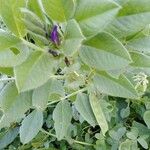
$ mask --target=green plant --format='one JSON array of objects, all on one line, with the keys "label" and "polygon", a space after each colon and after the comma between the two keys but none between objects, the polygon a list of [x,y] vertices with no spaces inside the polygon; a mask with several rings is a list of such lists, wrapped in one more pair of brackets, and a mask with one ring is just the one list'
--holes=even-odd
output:
[{"label": "green plant", "polygon": [[0,106],[1,110],[0,129],[0,149],[17,149],[21,150],[28,149],[50,150],[61,149],[75,149],[80,150],[85,149],[94,150],[129,150],[148,149],[150,145],[150,89],[149,85],[150,65],[150,0],[45,0],[0,0],[0,9],[1,23],[0,36],[0,64],[1,80]]}]

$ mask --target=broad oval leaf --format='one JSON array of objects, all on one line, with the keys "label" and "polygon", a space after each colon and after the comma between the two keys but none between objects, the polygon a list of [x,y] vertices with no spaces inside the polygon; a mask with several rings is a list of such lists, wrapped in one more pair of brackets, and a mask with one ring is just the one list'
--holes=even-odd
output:
[{"label": "broad oval leaf", "polygon": [[141,68],[150,68],[150,56],[147,55],[139,52],[131,52],[130,54],[132,58],[133,62],[132,64],[131,62],[131,66]]},{"label": "broad oval leaf", "polygon": [[150,111],[149,110],[144,113],[144,117],[143,117],[146,124],[149,129],[150,129]]},{"label": "broad oval leaf", "polygon": [[130,68],[133,72],[137,73],[140,72],[144,72],[149,75],[150,73],[150,56],[139,52],[132,52],[130,53],[133,61],[130,66],[132,66]]},{"label": "broad oval leaf", "polygon": [[67,134],[68,129],[71,123],[72,116],[72,112],[69,102],[65,100],[61,101],[56,105],[56,107],[53,112],[54,127],[56,132],[56,135],[58,140],[62,140]]},{"label": "broad oval leaf", "polygon": [[142,137],[140,137],[137,139],[140,144],[144,149],[148,149],[149,147],[147,141]]},{"label": "broad oval leaf", "polygon": [[46,12],[48,16],[52,19],[56,21],[63,22],[64,22],[70,19],[72,16],[74,12],[74,9],[75,5],[74,0],[52,0],[46,1],[48,0],[42,0],[43,5]]},{"label": "broad oval leaf", "polygon": [[138,38],[132,40],[127,43],[127,48],[133,49],[139,51],[139,52],[150,53],[150,36],[146,36]]},{"label": "broad oval leaf", "polygon": [[28,3],[28,8],[35,13],[38,17],[44,21],[45,19],[44,12],[43,14],[42,6],[39,0],[29,0]]},{"label": "broad oval leaf", "polygon": [[65,54],[70,56],[74,54],[79,48],[81,45],[81,43],[84,38],[84,37],[78,24],[75,20],[72,20],[68,21],[64,35],[64,40],[62,48],[63,49]]},{"label": "broad oval leaf", "polygon": [[127,140],[121,143],[119,147],[119,150],[130,150],[131,148],[132,142],[131,141],[127,139]]},{"label": "broad oval leaf", "polygon": [[23,144],[25,144],[29,142],[37,135],[41,128],[43,124],[43,113],[41,111],[35,110],[26,117],[25,118],[22,122],[22,124],[20,128],[20,139]]},{"label": "broad oval leaf", "polygon": [[38,51],[31,53],[27,60],[23,63],[21,65],[17,66],[14,68],[14,72],[16,79],[16,83],[17,87],[20,92],[30,90],[41,86],[48,81],[53,73],[54,66],[56,65],[55,63],[55,59],[50,55],[46,53],[43,53],[39,51]]},{"label": "broad oval leaf", "polygon": [[19,132],[19,128],[17,126],[16,128],[10,129],[1,137],[0,138],[0,149],[3,149],[7,147],[5,146],[7,146],[14,141],[14,140],[17,136]]},{"label": "broad oval leaf", "polygon": [[21,64],[27,59],[30,53],[28,48],[24,45],[19,44],[19,45],[14,46],[9,49],[5,49],[5,51],[0,51],[0,67],[5,67],[5,68],[9,67],[13,67]]},{"label": "broad oval leaf", "polygon": [[44,110],[47,106],[48,98],[49,98],[50,88],[50,83],[48,80],[48,82],[41,86],[37,88],[33,91],[32,100],[32,105],[38,109],[40,110]]},{"label": "broad oval leaf", "polygon": [[123,75],[121,75],[118,79],[114,78],[103,72],[100,73],[95,75],[93,79],[93,83],[95,87],[99,92],[107,94],[113,96],[119,97],[130,98],[134,99],[138,98],[138,95],[134,87],[128,79]]},{"label": "broad oval leaf", "polygon": [[95,36],[85,41],[81,47],[79,51],[79,54],[84,63],[90,66],[100,70],[109,70],[122,69],[128,66],[131,61],[130,55],[129,54],[125,47],[116,39],[111,35],[107,33],[100,33]]},{"label": "broad oval leaf", "polygon": [[20,12],[20,8],[25,6],[26,5],[25,0],[8,0],[6,1],[0,0],[0,12],[3,20],[9,29],[16,35],[20,37],[21,37],[25,35],[25,28],[23,23],[21,19],[23,17]]},{"label": "broad oval leaf", "polygon": [[[22,8],[21,11],[25,16],[23,20],[25,24],[26,22],[26,21],[30,24],[31,24],[36,27],[36,26],[40,28],[36,28],[40,30],[45,27],[44,26],[44,25],[41,19],[33,12],[28,9],[24,8]],[[31,29],[34,27],[30,27]]]},{"label": "broad oval leaf", "polygon": [[77,0],[75,15],[75,18],[79,24],[85,36],[90,36],[96,34],[101,31],[103,31],[106,26],[112,21],[118,12],[120,8],[115,2],[106,0],[85,0],[87,1],[81,0]]},{"label": "broad oval leaf", "polygon": [[32,92],[27,92],[19,94],[17,90],[16,86],[14,82],[7,84],[3,89],[0,94],[0,106],[3,111],[3,115],[1,119],[0,120],[0,128],[9,126],[10,124],[11,123],[16,122],[23,117],[24,117],[25,113],[28,109],[30,109],[32,102]]},{"label": "broad oval leaf", "polygon": [[109,127],[108,129],[108,124],[104,113],[103,110],[101,103],[101,100],[97,98],[95,94],[94,93],[90,93],[89,97],[90,101],[90,104],[91,106],[96,119],[101,129],[103,135],[105,136],[105,133],[108,131]]},{"label": "broad oval leaf", "polygon": [[51,101],[61,99],[61,97],[65,97],[65,90],[63,86],[63,83],[59,80],[53,78],[51,79],[50,80],[50,84],[49,97],[49,101]]},{"label": "broad oval leaf", "polygon": [[19,39],[8,32],[4,31],[5,30],[0,30],[0,51],[7,49],[19,43],[20,41],[20,39]]},{"label": "broad oval leaf", "polygon": [[150,24],[150,1],[148,0],[142,0],[144,1],[138,0],[129,0],[122,5],[122,9],[120,11],[116,19],[108,26],[107,31],[111,33],[117,37],[122,39],[133,35],[142,30],[149,24]]},{"label": "broad oval leaf", "polygon": [[76,108],[81,115],[88,123],[94,127],[97,123],[97,122],[94,115],[89,101],[89,97],[85,94],[83,93],[79,93],[76,98],[75,105]]}]

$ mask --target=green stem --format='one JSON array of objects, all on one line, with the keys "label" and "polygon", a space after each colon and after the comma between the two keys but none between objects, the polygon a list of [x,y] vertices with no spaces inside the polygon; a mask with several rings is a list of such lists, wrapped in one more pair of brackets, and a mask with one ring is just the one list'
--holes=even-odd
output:
[{"label": "green stem", "polygon": [[87,90],[87,88],[82,88],[84,89],[81,89],[70,94],[64,97],[59,99],[60,100],[53,101],[48,103],[47,105],[51,105],[58,102],[66,99],[76,95],[81,92],[83,92]]},{"label": "green stem", "polygon": [[56,137],[56,135],[49,132],[48,132],[42,128],[41,131],[42,132],[50,136],[55,137]]},{"label": "green stem", "polygon": [[80,141],[74,140],[73,139],[74,143],[75,143],[88,146],[95,146],[92,144]]},{"label": "green stem", "polygon": [[[73,141],[73,142],[79,144],[89,146],[95,146],[92,144],[80,141],[74,140]],[[46,131],[47,130],[41,129],[41,133],[42,132],[48,135],[56,138],[56,135]]]}]

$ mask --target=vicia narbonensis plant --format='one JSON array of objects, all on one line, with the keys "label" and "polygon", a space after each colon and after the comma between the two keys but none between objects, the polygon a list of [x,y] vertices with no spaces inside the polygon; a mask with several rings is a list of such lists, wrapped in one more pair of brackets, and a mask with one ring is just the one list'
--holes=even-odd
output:
[{"label": "vicia narbonensis plant", "polygon": [[150,102],[149,97],[150,54],[150,0],[50,0],[0,0],[0,14],[1,18],[0,41],[0,61],[1,83],[0,104],[1,112],[0,127],[1,131],[0,144],[0,149],[14,147],[17,149],[38,149],[55,148],[74,149],[107,150],[111,149],[116,150],[136,150],[141,148],[148,149],[150,138]]}]

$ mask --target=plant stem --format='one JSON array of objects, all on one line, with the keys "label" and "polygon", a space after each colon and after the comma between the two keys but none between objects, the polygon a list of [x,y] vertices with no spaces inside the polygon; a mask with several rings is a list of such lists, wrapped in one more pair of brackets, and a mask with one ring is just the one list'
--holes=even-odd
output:
[{"label": "plant stem", "polygon": [[77,94],[81,92],[83,92],[87,90],[87,88],[82,88],[84,89],[81,89],[70,94],[64,97],[59,99],[60,100],[53,101],[48,103],[47,105],[51,105],[58,102],[66,99],[76,95]]},{"label": "plant stem", "polygon": [[[73,138],[73,142],[79,144],[89,146],[95,146],[92,144],[80,141],[74,140]],[[56,138],[56,135],[46,131],[47,130],[41,129],[41,133],[42,132],[48,135]]]},{"label": "plant stem", "polygon": [[49,132],[48,132],[42,128],[41,131],[42,132],[50,136],[55,137],[56,137],[56,135]]},{"label": "plant stem", "polygon": [[80,141],[74,140],[73,139],[74,143],[75,143],[88,146],[95,146],[92,144]]}]

